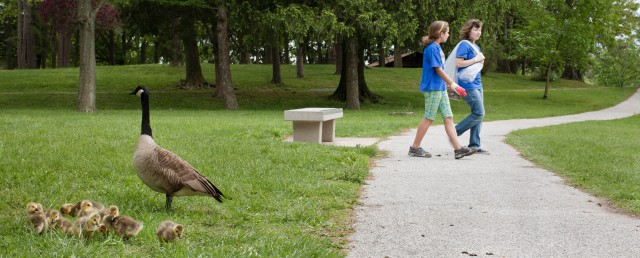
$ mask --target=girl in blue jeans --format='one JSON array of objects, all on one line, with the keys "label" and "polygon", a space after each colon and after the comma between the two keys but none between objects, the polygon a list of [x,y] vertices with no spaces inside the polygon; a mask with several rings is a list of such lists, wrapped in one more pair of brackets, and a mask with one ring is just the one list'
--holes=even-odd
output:
[{"label": "girl in blue jeans", "polygon": [[[482,123],[485,113],[483,99],[483,90],[480,72],[478,72],[474,80],[469,81],[459,78],[458,84],[466,90],[467,95],[464,99],[471,109],[471,113],[456,125],[455,128],[458,136],[462,135],[465,131],[470,130],[470,139],[468,147],[477,151],[478,154],[490,154],[486,149],[481,148],[480,131],[481,133]],[[457,49],[455,63],[459,71],[466,69],[470,66],[479,63],[484,63],[485,58],[480,49],[475,43],[480,38],[482,29],[482,21],[475,19],[471,19],[464,24],[460,33],[460,38],[468,42],[462,42]]]},{"label": "girl in blue jeans", "polygon": [[425,111],[424,118],[417,128],[416,136],[413,143],[409,148],[408,156],[430,158],[431,154],[424,150],[420,145],[429,127],[438,115],[441,115],[444,121],[445,130],[453,146],[455,159],[459,159],[465,156],[471,155],[475,152],[469,148],[460,144],[456,134],[448,96],[446,90],[447,84],[451,88],[457,91],[460,95],[465,96],[465,90],[459,86],[444,73],[444,54],[439,44],[446,42],[449,36],[449,26],[447,22],[441,21],[434,21],[429,27],[429,34],[423,38],[423,44],[426,46],[424,50],[422,74],[420,88],[425,98]]}]

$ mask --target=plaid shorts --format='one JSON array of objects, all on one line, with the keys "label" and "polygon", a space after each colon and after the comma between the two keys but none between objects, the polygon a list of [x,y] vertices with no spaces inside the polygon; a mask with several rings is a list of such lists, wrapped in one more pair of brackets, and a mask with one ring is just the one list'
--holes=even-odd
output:
[{"label": "plaid shorts", "polygon": [[440,113],[443,119],[449,117],[453,117],[448,96],[446,90],[444,91],[432,91],[424,92],[425,102],[425,111],[424,118],[432,121],[436,119],[438,113]]}]

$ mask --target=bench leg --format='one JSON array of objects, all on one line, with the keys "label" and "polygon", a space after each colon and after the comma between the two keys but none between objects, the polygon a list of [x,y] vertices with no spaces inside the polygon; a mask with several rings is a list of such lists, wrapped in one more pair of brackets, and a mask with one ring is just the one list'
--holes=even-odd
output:
[{"label": "bench leg", "polygon": [[335,120],[327,120],[322,123],[322,141],[325,142],[333,142],[335,137]]},{"label": "bench leg", "polygon": [[294,133],[293,140],[296,142],[304,142],[321,143],[322,139],[321,137],[322,133],[322,122],[297,121],[293,121],[293,129]]}]

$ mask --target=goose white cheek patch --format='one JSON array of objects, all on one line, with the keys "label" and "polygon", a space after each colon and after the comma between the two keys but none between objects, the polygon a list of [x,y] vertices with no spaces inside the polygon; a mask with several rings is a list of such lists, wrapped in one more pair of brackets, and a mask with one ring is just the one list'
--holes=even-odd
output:
[{"label": "goose white cheek patch", "polygon": [[138,91],[136,94],[139,98],[141,95],[141,94],[145,91],[141,89],[139,90]]}]

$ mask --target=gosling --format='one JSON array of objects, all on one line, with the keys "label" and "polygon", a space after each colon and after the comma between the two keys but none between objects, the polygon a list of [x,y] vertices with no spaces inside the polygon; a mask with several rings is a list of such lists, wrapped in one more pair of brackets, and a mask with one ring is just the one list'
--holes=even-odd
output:
[{"label": "gosling", "polygon": [[[74,204],[72,203],[67,203],[63,204],[60,210],[60,212],[64,215],[68,215],[74,217],[78,216],[78,215],[81,211],[81,205],[82,201],[80,201]],[[91,202],[92,206],[97,209],[100,210],[104,209],[104,205],[100,203],[90,200],[85,200]]]},{"label": "gosling", "polygon": [[98,230],[100,226],[100,215],[97,213],[93,213],[86,216],[79,218],[74,225],[73,229],[73,233],[82,237],[90,238]]},{"label": "gosling", "polygon": [[44,211],[41,204],[33,202],[29,202],[27,205],[28,221],[33,228],[34,231],[38,234],[42,234],[48,227],[47,219]]},{"label": "gosling", "polygon": [[103,218],[103,223],[109,227],[114,233],[122,237],[126,240],[137,235],[143,228],[143,223],[139,222],[128,216],[120,215],[119,210],[117,206],[112,206],[108,209],[110,210],[109,214]]},{"label": "gosling", "polygon": [[183,237],[184,226],[176,223],[172,221],[165,221],[160,223],[156,231],[156,235],[161,243],[173,242]]}]

